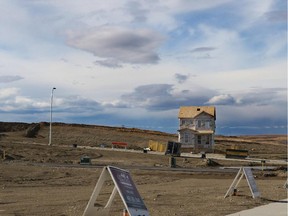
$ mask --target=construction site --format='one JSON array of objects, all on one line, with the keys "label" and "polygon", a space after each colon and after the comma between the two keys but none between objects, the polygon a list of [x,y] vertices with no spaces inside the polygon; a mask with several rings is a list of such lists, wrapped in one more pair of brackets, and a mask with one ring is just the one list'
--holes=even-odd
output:
[{"label": "construction site", "polygon": [[[215,136],[214,153],[193,153],[193,150],[183,148],[177,141],[177,135],[153,131],[149,131],[132,128],[80,125],[56,123],[53,127],[52,145],[48,146],[48,137],[49,127],[47,123],[41,123],[36,134],[28,134],[33,124],[15,123],[2,123],[0,140],[1,158],[0,166],[1,178],[0,215],[6,216],[15,215],[50,215],[75,216],[82,215],[104,167],[109,166],[119,167],[129,172],[148,210],[150,215],[161,216],[226,215],[259,206],[279,201],[287,198],[287,189],[285,185],[287,181],[287,135],[235,136]],[[238,187],[237,193],[224,197],[240,167],[247,167],[251,168],[260,196],[254,199],[246,180],[241,180]],[[99,209],[104,208],[114,187],[113,181],[108,179],[105,183],[95,205]],[[125,206],[117,193],[109,209],[109,215],[121,215]]]}]

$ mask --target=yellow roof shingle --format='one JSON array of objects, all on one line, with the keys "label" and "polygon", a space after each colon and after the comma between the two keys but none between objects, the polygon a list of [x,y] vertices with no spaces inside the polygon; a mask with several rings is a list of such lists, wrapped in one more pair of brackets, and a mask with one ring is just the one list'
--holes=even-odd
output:
[{"label": "yellow roof shingle", "polygon": [[179,110],[178,118],[193,118],[202,113],[203,112],[204,112],[214,117],[215,120],[216,118],[216,108],[213,106],[181,106]]}]

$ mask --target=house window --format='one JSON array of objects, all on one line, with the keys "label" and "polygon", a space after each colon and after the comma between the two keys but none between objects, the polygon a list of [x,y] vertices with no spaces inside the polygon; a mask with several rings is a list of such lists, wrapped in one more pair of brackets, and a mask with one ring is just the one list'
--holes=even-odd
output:
[{"label": "house window", "polygon": [[201,120],[198,120],[197,125],[198,128],[205,128],[205,121]]},{"label": "house window", "polygon": [[189,135],[186,131],[184,134],[184,142],[187,143],[189,142]]},{"label": "house window", "polygon": [[206,121],[205,123],[205,127],[206,129],[210,129],[211,128],[210,123],[210,121]]},{"label": "house window", "polygon": [[209,135],[206,135],[205,138],[205,144],[208,145],[210,144],[210,139]]},{"label": "house window", "polygon": [[185,120],[181,119],[181,125],[184,125],[185,124]]},{"label": "house window", "polygon": [[197,125],[199,129],[201,126],[201,120],[198,120]]},{"label": "house window", "polygon": [[197,136],[197,143],[200,144],[201,144],[201,136]]}]

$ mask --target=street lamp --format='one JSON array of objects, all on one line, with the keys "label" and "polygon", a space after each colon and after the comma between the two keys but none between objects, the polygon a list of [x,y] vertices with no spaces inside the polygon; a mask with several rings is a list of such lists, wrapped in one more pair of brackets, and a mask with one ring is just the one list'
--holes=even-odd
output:
[{"label": "street lamp", "polygon": [[52,135],[52,110],[53,100],[53,96],[54,90],[57,88],[53,87],[52,90],[51,94],[51,98],[50,113],[50,123],[49,138],[49,144],[47,145],[51,145]]}]

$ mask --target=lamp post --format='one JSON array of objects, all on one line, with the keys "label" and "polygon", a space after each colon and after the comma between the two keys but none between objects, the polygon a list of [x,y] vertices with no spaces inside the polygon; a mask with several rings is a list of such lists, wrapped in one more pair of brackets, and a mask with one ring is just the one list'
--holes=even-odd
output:
[{"label": "lamp post", "polygon": [[52,137],[52,110],[53,100],[53,96],[54,90],[57,88],[54,87],[52,88],[51,97],[50,112],[50,122],[49,137],[49,144],[47,145],[51,145]]}]

